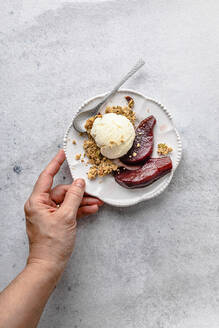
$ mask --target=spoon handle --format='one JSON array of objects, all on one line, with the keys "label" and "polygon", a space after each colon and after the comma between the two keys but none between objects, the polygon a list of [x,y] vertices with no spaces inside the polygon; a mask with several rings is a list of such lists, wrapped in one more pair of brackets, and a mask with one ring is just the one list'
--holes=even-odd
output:
[{"label": "spoon handle", "polygon": [[114,88],[110,93],[105,96],[100,105],[101,106],[111,97],[115,94],[122,85],[133,75],[142,67],[145,63],[143,59],[139,59],[137,63],[135,65],[122,79]]}]

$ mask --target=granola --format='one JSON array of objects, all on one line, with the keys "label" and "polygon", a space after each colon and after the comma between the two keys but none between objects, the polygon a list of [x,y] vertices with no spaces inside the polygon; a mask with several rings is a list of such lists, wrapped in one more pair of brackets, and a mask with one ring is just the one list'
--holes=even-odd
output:
[{"label": "granola", "polygon": [[173,149],[164,143],[160,143],[159,145],[158,143],[158,148],[157,153],[160,155],[168,155],[169,153],[173,151]]},{"label": "granola", "polygon": [[114,113],[120,115],[122,115],[129,119],[134,126],[136,118],[135,112],[134,112],[131,107],[127,106],[121,107],[123,106],[111,106],[113,107],[108,106],[105,111],[105,113]]},{"label": "granola", "polygon": [[81,156],[81,154],[76,154],[75,157],[76,160],[80,160]]},{"label": "granola", "polygon": [[99,176],[101,177],[111,173],[114,171],[116,171],[118,167],[114,162],[109,159],[108,159],[101,154],[100,149],[96,144],[93,138],[88,133],[88,139],[84,141],[84,149],[85,153],[88,158],[88,163],[93,165],[89,168],[88,175],[88,179],[92,180]]}]

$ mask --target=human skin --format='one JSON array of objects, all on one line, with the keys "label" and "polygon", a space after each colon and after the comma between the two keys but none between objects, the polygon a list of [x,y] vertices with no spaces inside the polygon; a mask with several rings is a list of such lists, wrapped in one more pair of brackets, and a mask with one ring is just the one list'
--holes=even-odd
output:
[{"label": "human skin", "polygon": [[77,219],[90,214],[96,213],[103,202],[98,199],[84,194],[85,188],[85,181],[82,179],[77,179],[70,185],[59,185],[52,189],[53,179],[58,172],[65,159],[64,151],[60,150],[54,158],[40,175],[35,185],[31,194],[24,207],[26,218],[26,226],[29,242],[29,254],[27,263],[24,269],[0,294],[0,328],[32,328],[37,326],[41,315],[50,295],[54,289],[63,272],[74,247],[76,233]]}]

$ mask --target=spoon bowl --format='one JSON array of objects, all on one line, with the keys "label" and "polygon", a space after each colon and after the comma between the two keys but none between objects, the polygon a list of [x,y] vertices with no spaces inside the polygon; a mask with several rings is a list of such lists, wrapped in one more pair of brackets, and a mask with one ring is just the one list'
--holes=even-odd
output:
[{"label": "spoon bowl", "polygon": [[99,111],[102,106],[105,102],[101,101],[103,102],[100,103],[96,106],[95,107],[85,111],[82,111],[78,113],[73,121],[73,126],[78,132],[82,133],[86,132],[85,127],[84,127],[86,122],[88,118],[96,115]]}]

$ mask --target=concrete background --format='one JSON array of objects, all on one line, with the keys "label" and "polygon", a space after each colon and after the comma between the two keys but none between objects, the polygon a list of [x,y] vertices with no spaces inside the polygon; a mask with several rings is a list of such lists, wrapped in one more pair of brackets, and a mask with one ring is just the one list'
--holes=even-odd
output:
[{"label": "concrete background", "polygon": [[[128,209],[118,209],[107,206],[103,207],[98,215],[82,220],[79,225],[75,250],[63,277],[48,303],[39,326],[43,328],[117,328],[186,328],[219,328],[219,233],[218,210],[218,183],[219,59],[219,2],[215,0],[187,0],[163,1],[159,0],[119,1],[32,1],[7,0],[0,3],[0,131],[1,142],[0,181],[1,218],[0,223],[0,289],[4,288],[24,266],[28,251],[23,206],[39,173],[61,145],[65,130],[78,106],[87,98],[109,90],[122,74],[126,72],[140,55],[148,62],[142,71],[127,83],[126,87],[135,89],[162,102],[173,114],[175,123],[181,135],[184,149],[182,162],[168,190],[157,198]],[[56,181],[70,183],[71,179],[68,168],[65,164]]]}]

